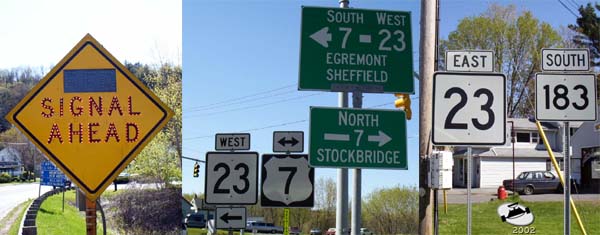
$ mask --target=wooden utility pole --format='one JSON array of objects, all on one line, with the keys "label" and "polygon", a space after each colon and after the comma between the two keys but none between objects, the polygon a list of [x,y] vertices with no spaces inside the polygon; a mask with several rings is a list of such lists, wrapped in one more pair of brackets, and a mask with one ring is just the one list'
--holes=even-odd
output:
[{"label": "wooden utility pole", "polygon": [[419,197],[419,234],[424,235],[431,235],[433,231],[432,226],[432,192],[427,183],[427,176],[429,169],[428,159],[432,149],[431,143],[432,99],[432,82],[434,70],[435,56],[435,41],[436,33],[435,29],[436,1],[422,0],[421,5],[419,64],[420,86],[419,101]]}]

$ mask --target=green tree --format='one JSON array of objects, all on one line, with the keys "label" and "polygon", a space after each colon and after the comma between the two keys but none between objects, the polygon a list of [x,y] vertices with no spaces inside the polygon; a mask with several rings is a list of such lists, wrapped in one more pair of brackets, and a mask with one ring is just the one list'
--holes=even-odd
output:
[{"label": "green tree", "polygon": [[576,25],[571,24],[567,27],[572,30],[578,33],[571,39],[577,44],[583,46],[590,49],[591,62],[592,66],[596,67],[600,67],[600,17],[596,13],[596,11],[600,11],[600,4],[596,3],[594,7],[592,3],[588,3],[585,7],[581,5],[578,10],[581,16],[576,21]]},{"label": "green tree", "polygon": [[400,187],[396,187],[376,190],[371,193],[363,203],[362,209],[364,221],[364,225],[372,230],[377,234],[414,234],[418,233],[418,190],[414,187]]},{"label": "green tree", "polygon": [[167,186],[174,181],[181,181],[181,117],[182,111],[181,104],[182,92],[181,94],[182,71],[180,67],[168,64],[164,64],[155,69],[148,68],[140,64],[138,67],[143,69],[135,71],[146,71],[139,74],[142,80],[162,101],[174,111],[174,116],[165,127],[144,149],[129,166],[130,173],[136,173],[151,179]]},{"label": "green tree", "polygon": [[533,81],[536,72],[540,72],[541,56],[541,49],[558,45],[561,41],[560,34],[547,23],[541,22],[529,11],[517,12],[516,7],[512,5],[506,7],[493,4],[485,12],[477,16],[463,18],[456,29],[449,34],[447,40],[442,40],[440,50],[444,55],[446,50],[481,49],[494,51],[494,70],[507,76],[507,116],[512,117],[524,117],[533,114],[535,88]]}]

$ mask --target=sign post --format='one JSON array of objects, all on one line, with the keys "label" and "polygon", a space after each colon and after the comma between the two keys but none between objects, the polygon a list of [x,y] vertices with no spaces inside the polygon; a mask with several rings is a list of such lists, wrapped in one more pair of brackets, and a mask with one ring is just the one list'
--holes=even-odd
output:
[{"label": "sign post", "polygon": [[566,73],[574,71],[585,72],[589,71],[590,66],[589,53],[588,49],[542,49],[542,70],[547,71],[562,71],[562,73],[540,73],[536,74],[536,119],[539,121],[563,121],[563,141],[564,175],[565,181],[563,186],[564,200],[564,234],[570,234],[571,221],[570,217],[571,189],[571,181],[570,130],[569,121],[597,121],[597,87],[595,75],[590,73]]},{"label": "sign post", "polygon": [[86,211],[86,229],[87,235],[96,235],[97,231],[96,230],[97,219],[96,208],[96,202],[95,200],[91,200],[90,198],[86,196]]},{"label": "sign post", "polygon": [[284,217],[283,234],[285,235],[289,235],[290,233],[290,209],[288,208],[284,208]]},{"label": "sign post", "polygon": [[[84,191],[89,202],[88,215],[90,220],[95,207],[96,199],[115,179],[118,175],[137,155],[143,148],[167,123],[174,113],[137,78],[115,58],[98,42],[88,33],[13,109],[6,115],[6,119],[16,127],[26,136],[65,174],[80,188]],[[95,221],[88,220],[88,226],[95,226]],[[88,228],[88,234],[95,233],[95,229]]]}]

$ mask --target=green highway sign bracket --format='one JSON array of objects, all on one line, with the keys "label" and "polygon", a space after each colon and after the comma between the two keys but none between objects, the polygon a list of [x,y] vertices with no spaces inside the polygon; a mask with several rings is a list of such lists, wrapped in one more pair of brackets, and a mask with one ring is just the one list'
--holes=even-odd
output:
[{"label": "green highway sign bracket", "polygon": [[406,118],[404,111],[396,110],[385,110],[338,108],[311,107],[310,114],[310,133],[309,146],[310,150],[309,159],[310,165],[314,167],[360,168],[407,169]]},{"label": "green highway sign bracket", "polygon": [[410,12],[336,8],[302,7],[301,44],[299,78],[299,90],[343,91],[352,92],[357,91],[371,93],[414,93],[412,40]]}]

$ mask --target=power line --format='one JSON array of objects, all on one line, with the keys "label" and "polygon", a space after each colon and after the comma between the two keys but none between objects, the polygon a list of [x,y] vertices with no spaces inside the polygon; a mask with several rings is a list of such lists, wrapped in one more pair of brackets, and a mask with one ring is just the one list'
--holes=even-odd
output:
[{"label": "power line", "polygon": [[[307,119],[301,119],[303,120],[299,120],[283,123],[272,125],[260,127],[250,129],[235,131],[231,132],[233,133],[240,133],[254,131],[262,130],[272,128],[284,126],[291,125],[308,121]],[[214,135],[206,135],[202,136],[186,138],[183,140],[192,140],[210,138],[214,137]],[[366,107],[369,108],[373,108],[385,106],[392,104],[394,104],[394,102],[387,102],[382,104]],[[420,98],[417,96],[413,97],[411,97],[411,100]]]},{"label": "power line", "polygon": [[265,94],[280,90],[282,90],[291,87],[297,86],[297,83],[293,84],[291,84],[280,87],[273,89],[259,92],[250,94],[225,100],[209,104],[192,107],[186,107],[192,109],[209,107],[221,104],[230,103],[228,102],[236,101],[247,98]]},{"label": "power line", "polygon": [[571,2],[572,4],[576,10],[577,9],[579,8],[579,4],[577,4],[574,0],[570,0],[570,4]]},{"label": "power line", "polygon": [[572,11],[569,7],[562,2],[562,0],[558,0],[560,4],[572,14],[577,18],[580,17]]},{"label": "power line", "polygon": [[200,115],[184,116],[186,118],[202,117],[211,116],[224,113],[238,111],[256,108],[277,104],[300,99],[307,98],[313,96],[326,94],[326,92],[321,92],[323,93],[318,93],[307,95],[303,95],[295,97],[285,99],[273,102],[265,103],[256,105],[237,108],[226,110],[209,113],[199,114]]},{"label": "power line", "polygon": [[221,105],[214,105],[210,107],[200,108],[196,108],[189,111],[186,111],[187,113],[208,110],[219,109],[225,107],[234,105],[241,104],[254,101],[263,99],[270,98],[287,94],[288,94],[292,91],[284,91],[284,92],[272,94],[270,95],[258,97],[250,99],[243,99],[239,101],[235,102],[228,103]]},{"label": "power line", "polygon": [[[237,131],[232,132],[234,133],[238,133],[254,131],[262,130],[270,128],[285,126],[305,122],[308,120],[306,119],[302,119],[304,120],[300,120],[289,122],[278,124],[266,126],[255,128]],[[215,136],[213,135],[206,135],[204,136],[194,137],[186,138],[183,140],[188,140],[199,139],[210,138]]]}]

